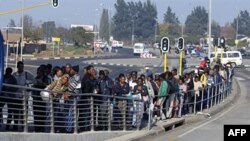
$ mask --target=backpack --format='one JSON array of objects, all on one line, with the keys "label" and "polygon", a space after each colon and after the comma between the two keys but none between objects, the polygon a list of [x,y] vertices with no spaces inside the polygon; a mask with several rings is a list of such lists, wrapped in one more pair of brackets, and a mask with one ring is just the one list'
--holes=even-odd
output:
[{"label": "backpack", "polygon": [[167,94],[174,94],[175,92],[175,88],[172,83],[171,81],[167,80],[168,87],[167,92]]}]

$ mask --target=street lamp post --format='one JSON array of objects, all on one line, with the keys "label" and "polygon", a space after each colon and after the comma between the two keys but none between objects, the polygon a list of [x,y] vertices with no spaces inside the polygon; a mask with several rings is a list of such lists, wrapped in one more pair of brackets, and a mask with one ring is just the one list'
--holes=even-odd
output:
[{"label": "street lamp post", "polygon": [[212,0],[209,0],[209,38],[208,47],[209,45],[208,50],[208,58],[210,58],[211,50],[211,17],[212,13],[211,15],[212,11],[211,12],[212,8]]},{"label": "street lamp post", "polygon": [[23,60],[22,55],[23,57],[23,53],[24,39],[24,0],[22,0],[22,30],[21,43],[21,53],[20,51],[21,57],[20,55],[21,58],[21,62]]},{"label": "street lamp post", "polygon": [[134,44],[134,20],[132,20],[132,47]]},{"label": "street lamp post", "polygon": [[238,47],[238,26],[239,14],[237,15],[236,28],[236,51]]},{"label": "street lamp post", "polygon": [[155,25],[155,44],[157,41],[157,22]]}]

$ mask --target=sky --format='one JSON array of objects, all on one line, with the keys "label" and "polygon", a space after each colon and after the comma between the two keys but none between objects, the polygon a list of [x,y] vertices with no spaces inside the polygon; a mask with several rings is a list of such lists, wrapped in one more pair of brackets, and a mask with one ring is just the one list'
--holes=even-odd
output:
[{"label": "sky", "polygon": [[[50,5],[24,11],[24,14],[27,14],[33,17],[34,22],[39,25],[45,21],[56,21],[57,26],[61,26],[68,27],[72,24],[82,24],[89,25],[97,24],[103,8],[110,8],[113,15],[115,12],[114,5],[116,2],[116,0],[59,0],[59,8],[54,8]],[[225,23],[230,22],[236,17],[240,10],[246,10],[250,12],[250,0],[212,0],[212,19],[216,21],[221,25],[225,25]],[[204,6],[208,11],[209,4],[209,0],[150,0],[156,4],[158,12],[158,21],[161,22],[163,21],[163,16],[166,11],[168,6],[172,7],[172,11],[176,13],[182,24],[185,22],[186,18],[196,6]],[[30,6],[45,2],[51,1],[52,0],[0,0],[0,13],[22,7],[22,2],[24,1],[24,6]],[[16,24],[20,22],[21,12],[20,12],[18,13],[3,15],[0,14],[0,29],[5,26],[9,24],[10,19],[15,19]],[[127,1],[133,1],[131,0],[124,0]],[[139,0],[133,0],[135,2]],[[140,0],[142,1],[147,1],[145,0]]]}]

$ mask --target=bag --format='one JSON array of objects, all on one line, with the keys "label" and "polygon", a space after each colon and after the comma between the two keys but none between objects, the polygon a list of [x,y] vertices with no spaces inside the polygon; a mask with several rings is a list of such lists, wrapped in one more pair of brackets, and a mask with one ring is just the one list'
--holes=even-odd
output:
[{"label": "bag", "polygon": [[167,81],[168,86],[167,93],[168,94],[174,94],[175,92],[175,88],[172,83],[168,80]]},{"label": "bag", "polygon": [[[44,101],[48,102],[50,97],[50,93],[46,91],[41,91],[40,94],[41,97],[43,101]],[[47,86],[44,90],[48,90]]]}]

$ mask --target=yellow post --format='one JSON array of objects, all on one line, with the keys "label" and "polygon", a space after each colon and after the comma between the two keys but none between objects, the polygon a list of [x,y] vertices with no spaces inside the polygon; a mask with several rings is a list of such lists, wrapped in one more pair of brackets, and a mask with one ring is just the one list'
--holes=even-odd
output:
[{"label": "yellow post", "polygon": [[221,49],[221,54],[220,61],[222,65],[222,60],[224,51],[225,50]]},{"label": "yellow post", "polygon": [[167,53],[164,53],[164,72],[168,71],[167,70]]},{"label": "yellow post", "polygon": [[182,51],[180,51],[180,55],[179,64],[179,75],[182,76],[182,61],[183,55]]}]

